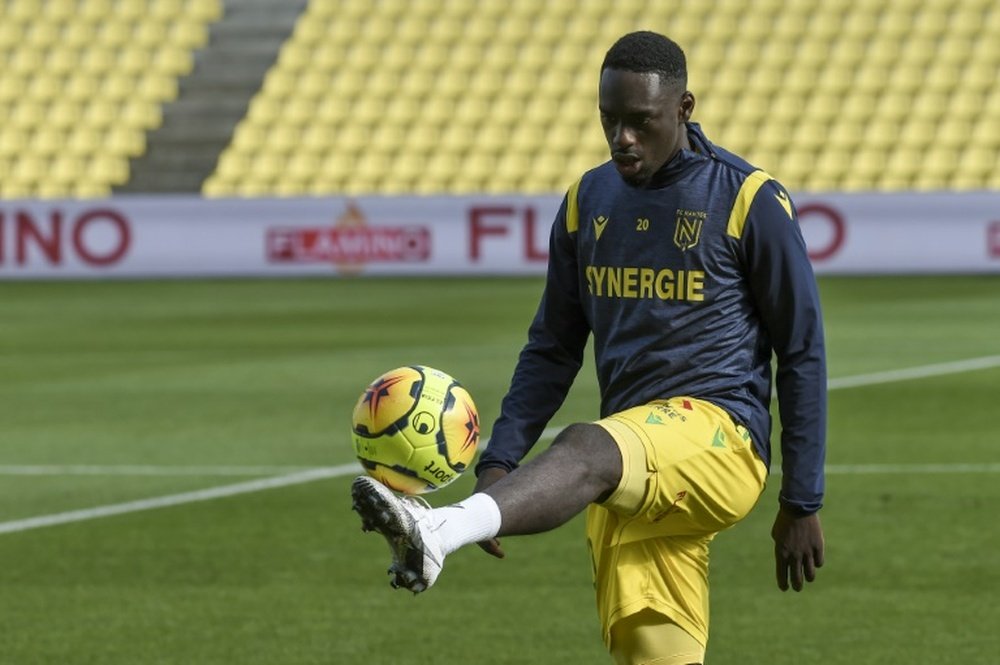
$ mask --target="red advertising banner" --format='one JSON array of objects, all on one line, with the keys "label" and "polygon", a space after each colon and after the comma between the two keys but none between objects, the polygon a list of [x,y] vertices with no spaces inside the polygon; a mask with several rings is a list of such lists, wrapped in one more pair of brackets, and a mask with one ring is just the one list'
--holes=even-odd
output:
[{"label": "red advertising banner", "polygon": [[[126,197],[95,201],[0,201],[0,279],[217,276],[358,275],[543,274],[546,266],[549,230],[563,198],[559,196],[515,196],[391,197],[208,200],[197,197]],[[799,195],[794,198],[810,257],[818,273],[1000,273],[1000,193],[966,194],[859,194]]]}]

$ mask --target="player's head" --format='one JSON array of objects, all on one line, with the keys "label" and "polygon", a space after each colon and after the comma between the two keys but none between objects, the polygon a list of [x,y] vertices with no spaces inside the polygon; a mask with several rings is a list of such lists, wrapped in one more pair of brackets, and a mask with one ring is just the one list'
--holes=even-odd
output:
[{"label": "player's head", "polygon": [[642,185],[687,142],[685,125],[696,105],[692,93],[687,90],[687,72],[685,55],[677,44],[665,36],[653,32],[643,31],[626,34],[609,49],[602,64],[599,89],[599,105],[602,125],[614,162],[624,180],[632,184]]}]

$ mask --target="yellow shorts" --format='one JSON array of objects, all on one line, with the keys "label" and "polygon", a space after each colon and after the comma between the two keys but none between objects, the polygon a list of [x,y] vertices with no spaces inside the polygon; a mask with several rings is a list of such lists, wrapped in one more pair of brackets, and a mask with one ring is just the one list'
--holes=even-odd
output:
[{"label": "yellow shorts", "polygon": [[750,511],[762,494],[768,470],[754,450],[748,429],[735,423],[724,410],[708,402],[688,397],[677,397],[630,409],[597,421],[617,441],[623,460],[623,475],[618,487],[604,503],[587,508],[587,535],[593,561],[598,610],[606,644],[611,647],[611,628],[617,621],[646,609],[658,612],[690,634],[704,647],[708,636],[708,546],[715,534],[735,524]]},{"label": "yellow shorts", "polygon": [[650,609],[646,609],[619,620],[611,627],[611,641],[610,650],[615,665],[690,665],[694,663],[704,663],[706,648],[687,632],[664,616]]}]

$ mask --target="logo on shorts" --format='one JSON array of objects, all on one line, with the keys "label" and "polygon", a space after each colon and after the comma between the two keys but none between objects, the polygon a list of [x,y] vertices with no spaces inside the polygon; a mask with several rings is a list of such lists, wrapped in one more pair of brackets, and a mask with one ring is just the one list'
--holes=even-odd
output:
[{"label": "logo on shorts", "polygon": [[[657,403],[651,405],[655,412],[651,412],[646,421],[649,424],[665,424],[661,416],[662,415],[672,420],[679,420],[686,423],[686,417],[674,408],[670,403],[663,402]],[[658,420],[654,421],[650,418],[657,418]]]},{"label": "logo on shorts", "polygon": [[679,503],[681,501],[685,498],[687,493],[685,489],[676,493],[674,502],[668,507],[668,508],[652,518],[652,522],[658,522],[672,514],[680,510]]}]

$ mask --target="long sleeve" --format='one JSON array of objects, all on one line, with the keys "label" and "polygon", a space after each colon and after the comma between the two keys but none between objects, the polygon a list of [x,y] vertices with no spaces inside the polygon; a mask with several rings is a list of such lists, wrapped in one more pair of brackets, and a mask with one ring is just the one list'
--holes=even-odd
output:
[{"label": "long sleeve", "polygon": [[590,327],[581,308],[575,236],[566,225],[567,200],[565,198],[551,230],[549,261],[544,293],[528,333],[528,341],[520,354],[508,392],[502,402],[500,415],[493,428],[490,441],[477,466],[477,471],[488,467],[515,468],[536,442],[548,422],[562,404],[581,366]]},{"label": "long sleeve", "polygon": [[781,425],[782,487],[779,500],[783,505],[801,513],[813,513],[821,508],[825,487],[824,471],[826,440],[826,368],[824,335],[820,303],[814,276],[794,210],[786,192],[775,181],[769,181],[760,189],[750,209],[744,239],[751,290],[777,361],[775,379]]}]

